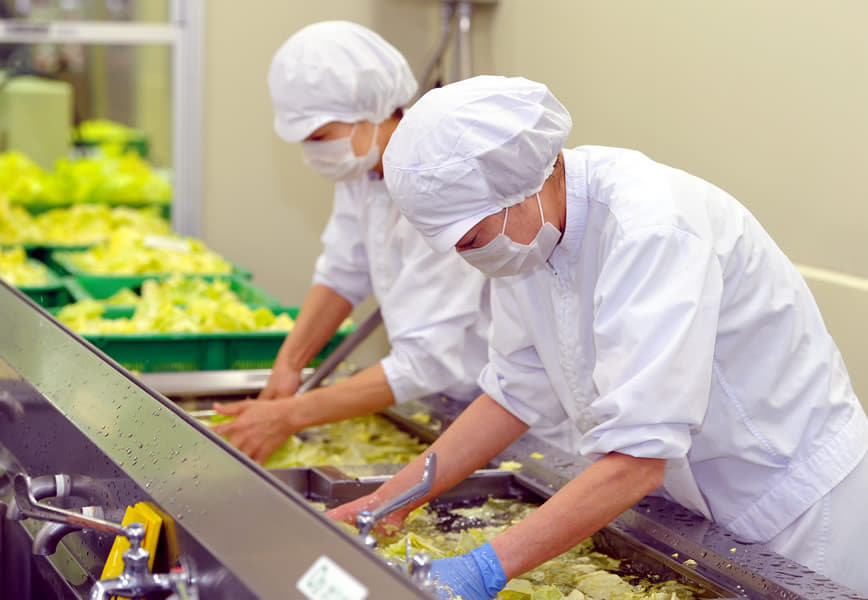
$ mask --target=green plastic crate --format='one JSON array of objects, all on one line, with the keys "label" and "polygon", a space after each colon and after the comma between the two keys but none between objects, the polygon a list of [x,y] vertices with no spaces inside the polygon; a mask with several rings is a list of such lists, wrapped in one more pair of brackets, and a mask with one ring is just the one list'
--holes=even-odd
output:
[{"label": "green plastic crate", "polygon": [[[41,306],[45,308],[54,308],[64,306],[72,301],[72,296],[70,291],[63,280],[58,277],[48,268],[48,281],[44,284],[36,286],[17,286],[19,290],[25,294]],[[40,261],[29,258],[28,262],[35,265],[43,265]]]},{"label": "green plastic crate", "polygon": [[[264,306],[272,310],[280,310],[284,308],[279,301],[263,289],[244,278],[236,276],[209,276],[186,275],[182,277],[197,278],[212,281],[218,278],[227,278],[230,289],[239,297],[240,301],[254,307]],[[99,300],[107,299],[115,293],[113,282],[109,281],[107,286],[104,280],[79,280],[73,277],[68,277],[66,284],[73,297],[74,301],[88,300],[92,299]],[[139,295],[142,283],[130,288]],[[113,305],[113,307],[134,308],[130,305]]]},{"label": "green plastic crate", "polygon": [[[69,252],[52,252],[50,256],[50,263],[57,266],[63,273],[73,277],[86,288],[99,289],[104,298],[112,295],[123,288],[138,288],[146,279],[160,279],[170,277],[172,273],[161,273],[126,275],[100,275],[81,270],[69,261]],[[229,278],[236,276],[245,279],[250,279],[252,275],[246,270],[231,262],[234,272],[227,274],[182,274],[186,276],[203,276],[215,278]]]},{"label": "green plastic crate", "polygon": [[[277,331],[273,332],[236,332],[199,334],[193,333],[162,333],[87,335],[82,336],[129,370],[143,372],[185,371],[270,368],[285,337],[287,332]],[[326,357],[355,329],[355,325],[339,329],[309,366],[316,366]],[[290,307],[276,312],[286,312],[295,319],[299,308]]]}]

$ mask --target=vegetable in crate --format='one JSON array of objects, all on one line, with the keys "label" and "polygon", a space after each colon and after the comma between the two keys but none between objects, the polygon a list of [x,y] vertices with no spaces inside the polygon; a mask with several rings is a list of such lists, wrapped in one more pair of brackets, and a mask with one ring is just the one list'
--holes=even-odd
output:
[{"label": "vegetable in crate", "polygon": [[107,241],[87,251],[71,254],[67,257],[71,265],[89,274],[110,275],[134,275],[159,273],[220,274],[228,274],[232,272],[232,265],[220,256],[207,248],[203,242],[193,238],[174,235],[152,236],[130,229],[124,229],[113,233]]},{"label": "vegetable in crate", "polygon": [[75,332],[84,335],[160,333],[196,333],[290,331],[295,323],[286,313],[276,314],[264,307],[254,309],[237,300],[214,300],[206,298],[191,299],[182,306],[176,305],[170,300],[159,298],[140,301],[132,317],[103,318],[107,304],[96,300],[85,300],[66,306],[58,312],[57,318]]},{"label": "vegetable in crate", "polygon": [[45,171],[36,163],[24,154],[14,151],[0,153],[0,189],[12,203],[55,203],[61,201],[50,174]]},{"label": "vegetable in crate", "polygon": [[49,280],[49,270],[39,262],[29,261],[25,252],[21,247],[8,250],[0,250],[0,277],[11,285],[21,287],[33,287],[46,284]]},{"label": "vegetable in crate", "polygon": [[170,229],[169,223],[158,214],[155,209],[133,209],[125,207],[110,208],[105,206],[89,205],[55,209],[33,216],[20,207],[10,205],[8,201],[0,195],[0,244],[69,245],[88,245],[102,241],[108,238],[112,232],[128,228],[140,233],[161,234],[168,234]]},{"label": "vegetable in crate", "polygon": [[136,203],[145,203],[166,204],[170,202],[172,193],[171,185],[165,177],[156,172],[137,153],[130,152],[120,155],[75,159],[61,159],[57,161],[54,174],[54,186],[65,201],[75,203],[125,204]]}]

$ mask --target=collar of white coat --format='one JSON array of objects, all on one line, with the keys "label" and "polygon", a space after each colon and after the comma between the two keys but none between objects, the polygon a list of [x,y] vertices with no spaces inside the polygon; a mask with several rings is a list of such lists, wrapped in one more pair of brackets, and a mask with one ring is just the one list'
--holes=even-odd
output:
[{"label": "collar of white coat", "polygon": [[589,201],[587,191],[587,183],[588,179],[586,154],[578,149],[563,149],[564,160],[566,207],[566,225],[561,241],[555,249],[550,260],[555,266],[561,261],[571,262],[577,257],[583,242],[587,222]]}]

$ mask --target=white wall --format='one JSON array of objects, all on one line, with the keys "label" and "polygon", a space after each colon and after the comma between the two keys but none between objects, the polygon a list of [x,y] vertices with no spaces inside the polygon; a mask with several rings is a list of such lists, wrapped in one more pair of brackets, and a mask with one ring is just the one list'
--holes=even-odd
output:
[{"label": "white wall", "polygon": [[[605,0],[500,0],[494,7],[477,9],[473,23],[475,72],[521,75],[547,83],[572,113],[575,122],[570,145],[595,144],[631,147],[718,184],[750,208],[793,261],[868,278],[868,202],[868,109],[868,4],[862,0],[705,0]],[[418,75],[435,44],[439,25],[439,3],[432,0],[321,0],[317,2],[257,0],[255,13],[239,10],[231,0],[210,0],[207,7],[205,235],[210,244],[256,272],[258,281],[287,301],[300,302],[306,289],[330,202],[330,187],[303,166],[298,148],[282,143],[273,133],[264,73],[272,53],[292,31],[314,20],[339,17],[356,20],[377,30],[404,52]],[[855,385],[864,403],[868,400],[868,292],[809,279],[829,327],[841,347]]]}]

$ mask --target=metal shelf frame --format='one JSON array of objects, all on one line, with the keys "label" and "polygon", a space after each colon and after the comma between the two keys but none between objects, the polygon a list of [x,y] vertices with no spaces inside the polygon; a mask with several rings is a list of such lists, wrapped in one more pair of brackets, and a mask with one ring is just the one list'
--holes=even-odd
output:
[{"label": "metal shelf frame", "polygon": [[163,23],[72,21],[34,22],[19,20],[0,20],[0,43],[69,43],[125,45],[166,45],[172,51],[172,145],[173,177],[172,224],[175,232],[201,238],[202,224],[202,164],[203,48],[204,0],[170,0],[169,22]]}]

